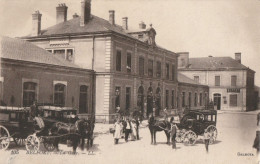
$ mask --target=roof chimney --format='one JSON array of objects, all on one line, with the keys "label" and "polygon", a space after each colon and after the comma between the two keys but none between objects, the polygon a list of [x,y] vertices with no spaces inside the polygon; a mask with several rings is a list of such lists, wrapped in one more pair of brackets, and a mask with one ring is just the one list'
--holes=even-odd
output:
[{"label": "roof chimney", "polygon": [[139,28],[142,29],[146,29],[146,25],[142,20],[139,24]]},{"label": "roof chimney", "polygon": [[80,26],[85,26],[86,23],[90,20],[91,12],[91,0],[82,0],[81,3],[81,15],[80,22]]},{"label": "roof chimney", "polygon": [[123,17],[122,20],[122,25],[123,29],[128,30],[128,17]]},{"label": "roof chimney", "polygon": [[36,12],[32,14],[32,36],[38,36],[40,34],[41,30],[41,18],[42,14],[38,11],[34,11]]},{"label": "roof chimney", "polygon": [[76,12],[73,16],[73,19],[76,18],[80,17],[79,16]]},{"label": "roof chimney", "polygon": [[58,6],[56,8],[56,24],[61,23],[67,21],[67,10],[68,8],[65,3],[61,3],[63,4],[58,4]]},{"label": "roof chimney", "polygon": [[236,54],[235,52],[235,60],[241,64],[241,52],[237,52]]},{"label": "roof chimney", "polygon": [[178,68],[188,68],[189,64],[189,52],[178,52],[180,53],[176,53],[179,55],[178,60]]},{"label": "roof chimney", "polygon": [[113,25],[115,24],[115,11],[113,10],[109,10],[109,23]]}]

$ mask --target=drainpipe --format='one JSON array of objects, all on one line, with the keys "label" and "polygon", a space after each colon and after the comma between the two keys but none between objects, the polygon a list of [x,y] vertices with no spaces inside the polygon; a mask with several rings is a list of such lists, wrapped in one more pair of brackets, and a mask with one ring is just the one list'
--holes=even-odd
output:
[{"label": "drainpipe", "polygon": [[95,86],[96,80],[96,75],[94,70],[95,54],[95,36],[93,36],[93,40],[92,55],[92,68],[93,72],[92,77],[92,116],[95,116],[96,111],[95,108],[95,101],[96,103],[95,97],[96,89],[95,91],[96,87],[95,89],[96,84]]}]

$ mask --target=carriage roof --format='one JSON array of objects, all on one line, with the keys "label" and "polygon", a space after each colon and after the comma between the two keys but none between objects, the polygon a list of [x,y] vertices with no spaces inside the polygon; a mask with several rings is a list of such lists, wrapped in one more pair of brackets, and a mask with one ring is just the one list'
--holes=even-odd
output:
[{"label": "carriage roof", "polygon": [[27,112],[31,109],[28,107],[18,107],[4,106],[0,106],[0,113],[18,113]]},{"label": "carriage roof", "polygon": [[73,111],[77,111],[77,109],[70,107],[63,107],[49,106],[39,106],[38,109],[40,110],[49,111],[64,112]]},{"label": "carriage roof", "polygon": [[209,115],[217,115],[217,111],[215,110],[189,110],[187,113],[187,114],[192,113],[198,114]]}]

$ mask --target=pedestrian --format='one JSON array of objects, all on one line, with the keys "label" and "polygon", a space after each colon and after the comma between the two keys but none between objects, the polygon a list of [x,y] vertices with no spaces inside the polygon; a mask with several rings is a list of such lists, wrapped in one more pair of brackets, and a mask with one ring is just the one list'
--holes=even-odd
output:
[{"label": "pedestrian", "polygon": [[114,133],[114,144],[118,144],[118,142],[121,137],[121,128],[122,126],[120,122],[120,118],[119,120],[118,118],[114,125],[115,132]]},{"label": "pedestrian", "polygon": [[116,108],[116,113],[120,113],[121,111],[120,112],[120,107],[119,104]]},{"label": "pedestrian", "polygon": [[259,126],[260,116],[260,111],[257,115],[257,126]]},{"label": "pedestrian", "polygon": [[135,117],[136,125],[136,136],[137,140],[141,139],[139,137],[139,127],[140,123],[139,122],[138,117]]},{"label": "pedestrian", "polygon": [[174,117],[172,117],[171,120],[171,126],[170,135],[172,143],[172,149],[175,149],[176,151],[176,136],[178,128],[174,120]]},{"label": "pedestrian", "polygon": [[253,148],[255,148],[257,152],[257,154],[259,154],[260,148],[260,130],[257,130],[256,132],[256,136],[253,144]]},{"label": "pedestrian", "polygon": [[210,136],[209,132],[207,132],[206,128],[204,131],[204,140],[206,151],[208,154],[208,150],[209,144]]},{"label": "pedestrian", "polygon": [[130,123],[131,123],[132,131],[131,136],[131,140],[136,140],[137,138],[137,127],[136,120],[134,119],[132,119]]},{"label": "pedestrian", "polygon": [[130,124],[129,115],[128,117],[127,115],[126,120],[124,123],[124,127],[125,137],[125,141],[128,142],[128,139],[129,135],[132,131],[131,122]]}]

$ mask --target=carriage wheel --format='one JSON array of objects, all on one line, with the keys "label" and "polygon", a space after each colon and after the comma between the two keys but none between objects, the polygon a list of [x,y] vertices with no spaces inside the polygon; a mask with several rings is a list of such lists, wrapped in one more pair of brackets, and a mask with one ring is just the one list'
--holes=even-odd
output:
[{"label": "carriage wheel", "polygon": [[211,125],[207,127],[206,131],[209,132],[210,135],[209,144],[213,144],[216,140],[218,132],[217,133],[217,128],[213,125]]},{"label": "carriage wheel", "polygon": [[5,127],[0,125],[0,150],[5,150],[9,147],[10,141],[10,136],[9,132]]},{"label": "carriage wheel", "polygon": [[27,151],[39,151],[40,146],[40,142],[38,137],[35,135],[29,135],[26,140],[25,146],[26,146]]},{"label": "carriage wheel", "polygon": [[194,145],[196,143],[197,137],[196,133],[190,130],[188,131],[184,134],[184,140],[183,140],[185,145]]},{"label": "carriage wheel", "polygon": [[47,151],[53,151],[55,148],[53,144],[53,141],[49,139],[45,139],[43,142],[44,146]]},{"label": "carriage wheel", "polygon": [[26,139],[20,138],[14,138],[14,140],[17,146],[21,146],[25,145]]}]

